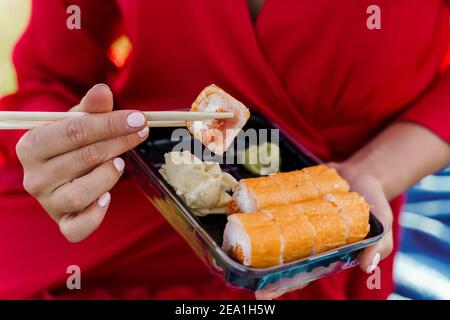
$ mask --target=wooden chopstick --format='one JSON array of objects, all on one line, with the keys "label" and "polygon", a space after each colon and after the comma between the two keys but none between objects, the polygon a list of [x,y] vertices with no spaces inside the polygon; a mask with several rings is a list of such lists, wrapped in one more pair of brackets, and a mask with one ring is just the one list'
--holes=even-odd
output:
[{"label": "wooden chopstick", "polygon": [[[47,124],[53,123],[54,121],[0,121],[0,130],[26,130],[31,129]],[[186,127],[186,121],[147,121],[147,126],[152,128],[165,127]]]},{"label": "wooden chopstick", "polygon": [[[233,113],[229,112],[201,112],[179,111],[154,111],[152,112],[143,112],[149,121],[202,121],[212,119],[226,119],[233,118]],[[0,121],[54,121],[73,117],[77,117],[86,115],[89,113],[81,112],[34,112],[12,111],[0,111]]]}]

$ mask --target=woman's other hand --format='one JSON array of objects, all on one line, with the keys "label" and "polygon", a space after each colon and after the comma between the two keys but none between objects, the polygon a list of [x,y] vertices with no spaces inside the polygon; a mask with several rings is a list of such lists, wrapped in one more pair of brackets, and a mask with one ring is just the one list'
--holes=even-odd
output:
[{"label": "woman's other hand", "polygon": [[384,191],[381,183],[378,179],[371,175],[357,172],[353,167],[344,163],[329,163],[328,165],[335,168],[344,179],[348,181],[351,190],[357,192],[365,198],[366,202],[370,205],[371,211],[382,224],[386,232],[382,239],[375,244],[364,249],[360,257],[359,264],[360,268],[367,273],[371,273],[376,267],[381,260],[389,256],[393,249],[393,241],[392,230],[393,214],[387,198]]},{"label": "woman's other hand", "polygon": [[[371,208],[371,211],[378,219],[382,223],[386,233],[383,238],[374,245],[364,249],[360,256],[359,265],[363,272],[372,273],[380,261],[388,256],[393,251],[393,240],[391,228],[393,217],[392,211],[381,184],[376,178],[370,175],[357,172],[354,167],[344,163],[328,163],[327,165],[336,169],[343,178],[349,182],[351,190],[357,192],[365,197]],[[301,274],[293,278],[283,279],[266,289],[257,291],[254,296],[258,299],[274,299],[289,292],[302,289],[308,285]],[[329,267],[331,271],[335,267],[334,264]]]}]

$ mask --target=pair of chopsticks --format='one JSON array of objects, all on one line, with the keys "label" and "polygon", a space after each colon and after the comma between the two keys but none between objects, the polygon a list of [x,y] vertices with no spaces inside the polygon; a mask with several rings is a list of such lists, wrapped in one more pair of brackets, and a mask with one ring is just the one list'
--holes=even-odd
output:
[{"label": "pair of chopsticks", "polygon": [[[6,111],[0,111],[0,130],[31,129],[46,124],[52,123],[59,120],[64,119],[88,115],[90,113],[80,112],[28,112]],[[143,112],[147,119],[147,127],[186,127],[186,121],[202,121],[214,119],[228,119],[233,118],[233,113],[229,112],[201,112],[179,111],[156,111],[152,112]]]}]

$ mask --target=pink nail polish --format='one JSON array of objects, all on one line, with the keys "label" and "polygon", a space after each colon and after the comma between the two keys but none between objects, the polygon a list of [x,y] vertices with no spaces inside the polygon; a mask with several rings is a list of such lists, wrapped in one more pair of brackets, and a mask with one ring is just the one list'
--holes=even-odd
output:
[{"label": "pink nail polish", "polygon": [[98,205],[102,208],[103,208],[107,207],[110,202],[111,198],[111,196],[109,192],[106,192],[98,198]]},{"label": "pink nail polish", "polygon": [[139,137],[143,138],[147,137],[147,136],[149,133],[149,129],[150,128],[146,127],[137,133]]},{"label": "pink nail polish", "polygon": [[96,88],[104,88],[109,89],[109,86],[103,83],[100,83],[95,85],[91,88],[93,89]]},{"label": "pink nail polish", "polygon": [[138,112],[133,112],[127,116],[127,123],[130,127],[135,128],[139,127],[145,124],[146,123],[146,119],[144,115],[142,113]]},{"label": "pink nail polish", "polygon": [[381,259],[381,257],[380,253],[376,253],[376,255],[374,257],[371,265],[368,269],[368,273],[372,273],[375,270],[379,263]]},{"label": "pink nail polish", "polygon": [[113,160],[113,164],[118,172],[122,172],[124,170],[125,164],[124,160],[121,158],[116,158]]}]

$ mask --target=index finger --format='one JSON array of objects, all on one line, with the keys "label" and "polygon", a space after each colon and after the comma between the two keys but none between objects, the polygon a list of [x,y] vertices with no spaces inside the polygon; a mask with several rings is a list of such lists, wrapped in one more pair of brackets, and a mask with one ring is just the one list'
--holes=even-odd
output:
[{"label": "index finger", "polygon": [[53,157],[95,142],[116,137],[127,135],[142,130],[146,125],[146,119],[143,113],[139,111],[124,110],[105,113],[88,115],[79,117],[64,119],[57,122],[33,129],[27,135],[27,139],[31,139],[36,156],[41,159],[48,159]]}]

